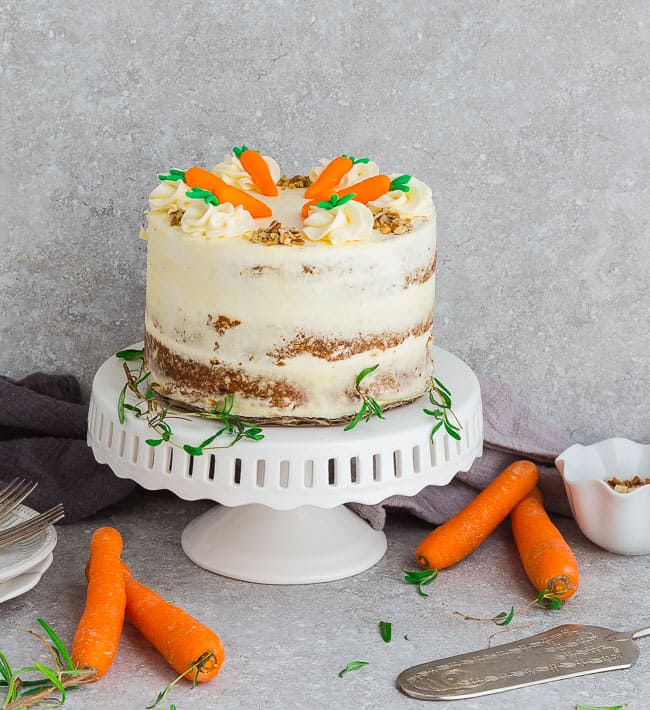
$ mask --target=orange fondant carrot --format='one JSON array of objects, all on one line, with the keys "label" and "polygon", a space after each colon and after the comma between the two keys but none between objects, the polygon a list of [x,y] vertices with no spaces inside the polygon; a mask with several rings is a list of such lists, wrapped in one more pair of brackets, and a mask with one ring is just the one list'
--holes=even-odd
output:
[{"label": "orange fondant carrot", "polygon": [[390,178],[385,175],[378,175],[363,180],[349,187],[336,192],[337,196],[342,196],[349,192],[354,192],[355,196],[354,200],[366,204],[370,201],[374,200],[389,191],[391,183]]},{"label": "orange fondant carrot", "polygon": [[405,192],[409,192],[408,182],[412,177],[408,175],[402,175],[392,180],[386,175],[382,174],[368,178],[336,192],[337,196],[341,197],[350,192],[355,192],[354,200],[364,204],[377,199],[386,193],[393,190],[401,190]]},{"label": "orange fondant carrot", "polygon": [[225,657],[224,649],[217,634],[180,608],[171,604],[163,599],[155,592],[133,578],[128,567],[123,563],[122,570],[126,588],[126,617],[161,654],[178,673],[193,681],[204,682],[218,674]]},{"label": "orange fondant carrot", "polygon": [[265,196],[278,196],[278,190],[276,185],[271,176],[269,168],[266,162],[259,152],[251,149],[244,145],[240,148],[234,146],[233,151],[235,155],[240,161],[244,169],[249,175],[255,184]]},{"label": "orange fondant carrot", "polygon": [[107,527],[97,529],[92,537],[90,547],[90,557],[87,569],[88,588],[85,609],[77,627],[73,642],[71,656],[77,668],[88,667],[96,669],[98,678],[104,675],[110,666],[117,652],[124,619],[126,602],[125,583],[120,558],[122,547],[122,538],[115,529]]},{"label": "orange fondant carrot", "polygon": [[416,554],[418,563],[425,568],[443,569],[457,563],[469,554],[485,540],[510,513],[513,509],[537,484],[538,476],[537,466],[530,461],[522,460],[513,463],[503,471],[463,509],[453,517],[432,531],[417,547]]},{"label": "orange fondant carrot", "polygon": [[319,199],[323,198],[327,199],[331,194],[342,178],[353,166],[355,161],[353,157],[343,155],[335,158],[329,163],[324,168],[318,177],[306,190],[304,194],[305,198],[310,199]]},{"label": "orange fondant carrot", "polygon": [[198,187],[212,192],[220,202],[227,202],[236,206],[240,205],[251,214],[252,218],[263,218],[272,216],[272,211],[267,205],[246,192],[229,185],[216,175],[202,168],[194,166],[185,172],[185,183],[191,187]]},{"label": "orange fondant carrot", "polygon": [[543,505],[543,497],[539,489],[535,488],[513,509],[510,516],[513,534],[523,566],[530,581],[538,592],[549,591],[565,600],[574,594],[579,584],[578,564],[569,546],[546,512]]}]

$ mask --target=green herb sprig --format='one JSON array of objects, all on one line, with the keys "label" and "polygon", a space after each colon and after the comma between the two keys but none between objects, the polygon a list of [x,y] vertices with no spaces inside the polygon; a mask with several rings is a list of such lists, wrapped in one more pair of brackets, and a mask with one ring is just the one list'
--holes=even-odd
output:
[{"label": "green herb sprig", "polygon": [[[437,378],[431,378],[427,385],[427,389],[417,397],[427,394],[429,401],[436,409],[423,408],[424,413],[435,418],[438,422],[433,426],[430,436],[432,444],[435,435],[440,428],[444,427],[446,432],[453,438],[457,440],[461,439],[460,431],[462,427],[452,408],[452,395],[448,388]],[[380,403],[366,393],[361,391],[360,386],[363,379],[378,368],[378,364],[360,371],[355,380],[355,392],[362,400],[362,405],[351,421],[344,427],[344,431],[348,431],[354,428],[362,420],[367,421],[374,416],[385,419]],[[391,404],[399,402],[399,398],[392,400],[381,400],[385,404]]]},{"label": "green herb sprig", "polygon": [[390,643],[392,639],[392,623],[385,621],[379,621],[378,627],[382,640],[386,643]]},{"label": "green herb sprig", "polygon": [[380,405],[375,399],[365,392],[361,391],[360,386],[363,380],[369,375],[377,369],[378,365],[363,369],[355,378],[355,391],[362,401],[361,407],[351,421],[344,427],[344,431],[348,431],[354,428],[362,420],[368,421],[373,417],[385,419]]},{"label": "green herb sprig", "polygon": [[338,674],[338,678],[342,678],[349,672],[357,670],[365,666],[369,665],[369,662],[363,661],[352,661],[345,666]]},{"label": "green herb sprig", "polygon": [[184,180],[185,176],[185,171],[180,170],[176,169],[170,169],[169,174],[159,174],[158,179],[162,181],[175,181]]},{"label": "green herb sprig", "polygon": [[[461,440],[460,429],[462,428],[458,419],[452,409],[452,397],[451,393],[445,385],[437,378],[432,378],[429,383],[429,387],[427,392],[429,401],[436,409],[423,408],[424,413],[438,420],[437,424],[433,428],[430,435],[431,443],[437,431],[443,426],[448,435],[457,440]],[[454,421],[449,420],[450,415],[453,417]]]},{"label": "green herb sprig", "polygon": [[622,710],[627,707],[627,704],[611,706],[590,706],[579,704],[576,706],[576,710]]},{"label": "green herb sprig", "polygon": [[217,206],[219,205],[219,201],[215,195],[211,192],[202,188],[198,187],[192,187],[192,189],[186,192],[186,196],[192,199],[201,199],[207,204]]},{"label": "green herb sprig", "polygon": [[539,605],[548,610],[560,610],[564,605],[564,601],[556,593],[549,589],[545,589],[537,594],[535,598],[523,606],[517,609],[513,605],[508,612],[504,611],[500,612],[494,616],[485,618],[471,616],[455,610],[453,613],[468,621],[487,621],[492,622],[499,626],[506,626],[510,624],[514,617],[521,614],[534,605]]},{"label": "green herb sprig", "polygon": [[438,571],[432,567],[431,569],[419,570],[402,570],[405,582],[415,585],[419,594],[424,597],[428,597],[430,595],[422,589],[422,587],[431,583],[438,577]]},{"label": "green herb sprig", "polygon": [[[77,669],[74,664],[66,647],[52,628],[42,618],[36,619],[46,636],[29,629],[20,629],[37,639],[46,649],[52,660],[52,668],[36,661],[32,665],[14,670],[5,654],[0,651],[0,690],[4,690],[5,696],[1,707],[5,710],[23,710],[30,707],[48,705],[62,705],[65,701],[68,691],[77,689],[80,684],[96,680],[97,672],[93,669]],[[38,674],[39,678],[27,679],[22,677],[27,674]]]},{"label": "green herb sprig", "polygon": [[323,209],[330,210],[336,207],[340,207],[350,201],[355,197],[355,193],[348,193],[341,197],[340,197],[333,193],[328,201],[319,201],[316,206]]},{"label": "green herb sprig", "polygon": [[[192,688],[197,687],[198,679],[203,667],[208,661],[212,661],[216,662],[215,652],[209,651],[204,653],[193,663],[189,665],[187,671],[176,678],[161,690],[153,704],[146,706],[147,710],[152,710],[164,702],[167,696],[180,680],[184,678],[187,672],[193,672],[192,684]],[[171,704],[167,710],[175,710],[175,705]]]},{"label": "green herb sprig", "polygon": [[[243,439],[259,441],[264,438],[263,430],[232,413],[235,400],[234,395],[227,395],[222,402],[206,412],[187,412],[179,413],[172,410],[169,405],[161,403],[155,396],[152,385],[149,381],[151,373],[144,370],[144,350],[129,349],[118,352],[115,357],[122,360],[126,381],[118,397],[118,419],[122,425],[125,421],[127,411],[137,418],[144,418],[149,428],[156,433],[159,437],[146,439],[148,446],[156,447],[165,442],[182,449],[192,456],[200,456],[208,449],[231,447]],[[217,421],[224,425],[198,446],[176,443],[169,421],[175,419],[188,420],[192,418],[198,418]],[[227,444],[211,445],[222,435],[230,436],[230,440]],[[127,391],[134,395],[135,403],[126,402]],[[137,362],[137,367],[133,368],[128,365],[132,362]]]}]

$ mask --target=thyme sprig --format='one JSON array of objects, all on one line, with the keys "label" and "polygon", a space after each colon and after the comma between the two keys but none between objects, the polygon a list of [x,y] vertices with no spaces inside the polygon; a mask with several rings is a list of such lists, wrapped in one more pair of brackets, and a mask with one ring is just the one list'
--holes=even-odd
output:
[{"label": "thyme sprig", "polygon": [[410,584],[416,585],[419,595],[427,598],[430,595],[422,589],[422,587],[431,583],[438,577],[438,571],[432,567],[431,569],[419,570],[402,570],[404,577],[404,581]]},{"label": "thyme sprig", "polygon": [[[52,668],[37,661],[31,665],[14,670],[5,654],[0,651],[0,689],[5,690],[5,696],[1,707],[5,710],[23,710],[30,707],[56,704],[61,706],[65,701],[68,691],[77,689],[80,684],[96,680],[97,670],[88,668],[80,669],[76,668],[65,645],[51,627],[42,619],[38,617],[37,621],[45,633],[46,637],[30,629],[20,629],[38,640],[46,649],[52,660]],[[23,675],[38,673],[40,677],[24,680]]]},{"label": "thyme sprig", "polygon": [[512,605],[509,611],[502,611],[494,616],[484,618],[471,616],[455,610],[453,613],[468,621],[487,621],[492,622],[499,626],[507,626],[516,617],[535,605],[539,605],[548,610],[560,610],[564,605],[564,600],[550,589],[546,589],[539,592],[534,599],[523,606],[517,609]]},{"label": "thyme sprig", "polygon": [[[209,662],[218,662],[213,651],[207,651],[200,656],[196,661],[189,665],[187,671],[176,678],[161,690],[153,704],[146,706],[147,710],[152,710],[164,702],[167,696],[180,680],[184,678],[188,672],[193,672],[192,684],[192,688],[196,687],[200,673],[201,673],[204,665]],[[171,704],[168,710],[175,710],[175,705]]]},{"label": "thyme sprig", "polygon": [[[437,378],[432,378],[429,382],[429,386],[427,392],[429,401],[434,407],[434,409],[423,408],[424,413],[435,418],[437,421],[432,430],[430,435],[431,443],[437,431],[443,426],[448,435],[457,440],[461,439],[459,432],[462,427],[458,419],[452,409],[452,395],[448,388]],[[450,415],[453,417],[454,421],[449,420]]]},{"label": "thyme sprig", "polygon": [[[430,436],[432,444],[435,435],[440,428],[444,427],[445,431],[453,438],[457,440],[461,439],[460,433],[462,426],[452,408],[452,395],[449,389],[438,379],[434,377],[428,381],[426,390],[417,396],[428,395],[429,402],[435,409],[423,408],[424,413],[435,418],[438,422],[433,426]],[[356,427],[359,422],[363,420],[367,422],[374,416],[385,419],[380,403],[365,392],[361,391],[360,385],[364,378],[377,369],[379,364],[361,370],[355,380],[355,392],[362,400],[362,405],[351,421],[344,427],[344,431],[348,431]],[[391,404],[399,402],[399,398],[391,400],[380,400],[384,404]]]},{"label": "thyme sprig", "polygon": [[[127,411],[137,418],[144,418],[149,428],[156,433],[159,437],[146,439],[148,445],[154,447],[159,446],[164,442],[183,450],[193,456],[201,456],[205,450],[219,448],[230,448],[243,439],[258,441],[265,438],[261,428],[253,425],[232,412],[235,400],[233,395],[226,395],[222,403],[216,404],[211,411],[203,412],[176,412],[156,398],[150,378],[151,373],[145,370],[143,350],[128,349],[117,353],[116,357],[122,360],[126,381],[118,398],[118,420],[122,425],[125,421]],[[169,421],[175,419],[190,420],[192,417],[217,421],[223,425],[212,435],[198,445],[181,444],[176,441]],[[222,435],[230,436],[228,444],[212,445]],[[135,403],[126,402],[127,391],[135,397]],[[135,367],[130,367],[128,363],[136,363]]]},{"label": "thyme sprig", "polygon": [[352,420],[344,427],[344,431],[348,431],[354,428],[362,420],[368,421],[373,417],[377,417],[381,419],[385,419],[381,407],[377,401],[366,392],[361,391],[360,386],[363,380],[369,375],[377,369],[378,365],[363,369],[355,378],[355,392],[361,398],[362,403],[360,408]]},{"label": "thyme sprig", "polygon": [[343,678],[348,672],[357,670],[365,666],[369,665],[369,663],[365,661],[360,661],[352,661],[347,664],[344,668],[339,671],[338,676],[339,678]]}]

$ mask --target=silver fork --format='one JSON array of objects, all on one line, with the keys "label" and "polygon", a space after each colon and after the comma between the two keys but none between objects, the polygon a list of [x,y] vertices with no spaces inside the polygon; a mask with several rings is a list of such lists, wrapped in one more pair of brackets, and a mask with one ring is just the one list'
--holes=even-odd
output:
[{"label": "silver fork", "polygon": [[38,484],[26,481],[23,479],[16,478],[0,491],[0,522],[24,500],[31,494]]},{"label": "silver fork", "polygon": [[0,531],[0,549],[16,543],[33,535],[52,524],[60,520],[64,517],[63,505],[59,503],[51,509],[18,524],[4,530]]}]

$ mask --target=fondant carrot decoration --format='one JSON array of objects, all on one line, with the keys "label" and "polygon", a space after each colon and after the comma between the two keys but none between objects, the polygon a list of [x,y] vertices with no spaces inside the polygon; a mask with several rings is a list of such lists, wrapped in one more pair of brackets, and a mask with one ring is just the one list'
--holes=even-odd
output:
[{"label": "fondant carrot decoration", "polygon": [[405,192],[410,190],[407,183],[412,179],[410,175],[401,175],[391,181],[389,177],[383,174],[368,178],[341,190],[336,193],[339,197],[353,191],[355,194],[354,200],[364,204],[377,199],[389,191],[398,190]]},{"label": "fondant carrot decoration", "polygon": [[190,187],[197,187],[207,190],[215,195],[220,203],[227,202],[236,206],[240,205],[251,214],[252,218],[263,218],[272,216],[272,210],[264,203],[244,191],[229,185],[216,175],[202,168],[194,166],[186,171],[184,181]]},{"label": "fondant carrot decoration", "polygon": [[217,634],[182,609],[164,600],[156,593],[133,578],[128,567],[122,563],[123,578],[126,586],[126,617],[161,654],[177,672],[193,682],[204,682],[211,679],[219,672],[225,656],[224,648]]},{"label": "fondant carrot decoration", "polygon": [[85,609],[77,627],[73,642],[71,656],[78,669],[86,667],[96,669],[98,679],[105,674],[116,655],[124,621],[126,600],[125,582],[121,564],[122,539],[118,531],[110,527],[104,527],[96,530],[92,537],[90,547],[90,557],[87,569],[88,588]]},{"label": "fondant carrot decoration", "polygon": [[248,174],[254,183],[265,196],[278,196],[278,190],[276,185],[271,176],[269,168],[266,162],[259,152],[248,148],[244,144],[241,148],[237,147],[233,147],[233,152],[240,161],[244,169]]},{"label": "fondant carrot decoration", "polygon": [[316,180],[306,190],[304,194],[304,198],[311,199],[315,198],[319,199],[329,197],[345,174],[357,163],[369,163],[369,158],[356,159],[352,156],[341,155],[335,158],[327,165],[324,168]]}]

